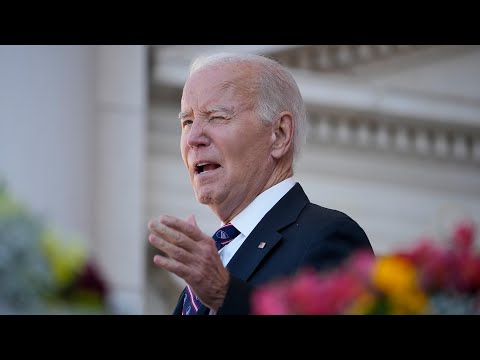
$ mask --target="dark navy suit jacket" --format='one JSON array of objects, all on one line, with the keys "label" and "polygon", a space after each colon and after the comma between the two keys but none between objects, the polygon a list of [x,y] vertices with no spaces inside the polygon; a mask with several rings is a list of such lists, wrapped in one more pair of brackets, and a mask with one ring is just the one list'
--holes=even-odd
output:
[{"label": "dark navy suit jacket", "polygon": [[[230,283],[224,303],[217,313],[219,315],[250,314],[250,296],[255,286],[267,283],[279,278],[293,275],[300,270],[309,267],[321,271],[338,265],[356,250],[364,249],[373,252],[369,239],[363,230],[355,221],[345,214],[336,210],[328,209],[311,203],[298,182],[262,219],[246,239],[230,261],[227,266],[230,272]],[[182,293],[174,311],[175,316],[181,314],[184,293]],[[197,314],[208,314],[207,308],[203,306]],[[267,243],[263,248],[258,248],[261,242]]]}]

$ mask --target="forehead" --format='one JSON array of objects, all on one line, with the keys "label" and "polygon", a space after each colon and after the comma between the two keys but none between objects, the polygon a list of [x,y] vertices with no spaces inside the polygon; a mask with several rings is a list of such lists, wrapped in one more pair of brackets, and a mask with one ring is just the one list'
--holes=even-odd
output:
[{"label": "forehead", "polygon": [[254,89],[253,77],[248,65],[244,64],[222,64],[218,65],[211,65],[192,74],[184,86],[182,97],[182,109],[184,106],[193,107],[205,107],[223,101],[229,102],[236,101],[245,101],[252,96]]}]

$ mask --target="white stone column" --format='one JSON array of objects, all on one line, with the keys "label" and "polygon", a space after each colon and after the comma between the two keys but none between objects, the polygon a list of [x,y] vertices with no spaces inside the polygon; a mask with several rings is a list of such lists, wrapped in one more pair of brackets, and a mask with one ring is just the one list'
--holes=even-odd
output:
[{"label": "white stone column", "polygon": [[146,46],[96,46],[96,110],[97,119],[95,148],[96,160],[94,213],[95,221],[93,246],[98,257],[98,261],[112,286],[112,301],[119,311],[125,313],[138,314],[143,313],[144,255],[147,223],[144,217],[144,172],[146,152],[145,147],[147,96],[147,61]]},{"label": "white stone column", "polygon": [[79,241],[89,244],[92,234],[92,222],[93,154],[94,114],[93,75],[94,55],[91,46],[67,45],[21,45],[17,46],[3,45],[0,48],[0,180],[6,181],[9,193],[35,215],[41,217],[45,224],[55,230],[63,241]]}]

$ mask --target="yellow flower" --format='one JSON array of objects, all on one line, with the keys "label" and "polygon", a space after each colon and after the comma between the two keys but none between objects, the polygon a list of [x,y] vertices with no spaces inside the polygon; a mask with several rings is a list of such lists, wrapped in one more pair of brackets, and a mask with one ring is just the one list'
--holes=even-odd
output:
[{"label": "yellow flower", "polygon": [[427,297],[421,290],[418,284],[418,279],[415,267],[407,259],[394,255],[380,257],[377,261],[373,268],[372,279],[374,286],[387,297],[392,308],[391,310],[393,314],[412,313],[420,313],[424,311],[427,305]]},{"label": "yellow flower", "polygon": [[56,281],[59,285],[61,287],[66,285],[73,280],[73,279],[83,267],[86,261],[86,252],[79,242],[71,242],[67,243],[61,240],[54,231],[48,230],[43,233],[41,240],[45,253],[50,265]]},{"label": "yellow flower", "polygon": [[417,290],[412,291],[401,296],[395,297],[390,299],[392,306],[391,314],[421,314],[427,312],[428,304],[428,300],[426,295],[423,291]]},{"label": "yellow flower", "polygon": [[374,306],[376,301],[375,295],[370,292],[366,291],[362,292],[349,308],[347,308],[345,312],[346,314],[355,315],[368,314]]}]

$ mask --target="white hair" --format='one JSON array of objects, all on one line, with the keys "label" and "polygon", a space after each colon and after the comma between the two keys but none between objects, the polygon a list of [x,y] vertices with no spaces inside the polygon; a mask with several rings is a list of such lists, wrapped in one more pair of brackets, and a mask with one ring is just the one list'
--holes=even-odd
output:
[{"label": "white hair", "polygon": [[293,143],[294,158],[297,158],[305,141],[306,113],[305,105],[297,84],[291,74],[284,66],[273,60],[264,56],[249,54],[219,53],[217,54],[196,57],[193,61],[190,66],[189,76],[204,67],[221,64],[242,63],[254,64],[258,70],[258,76],[255,80],[257,99],[255,106],[255,110],[259,118],[266,124],[270,124],[277,115],[283,111],[288,111],[292,113],[295,124]]}]

